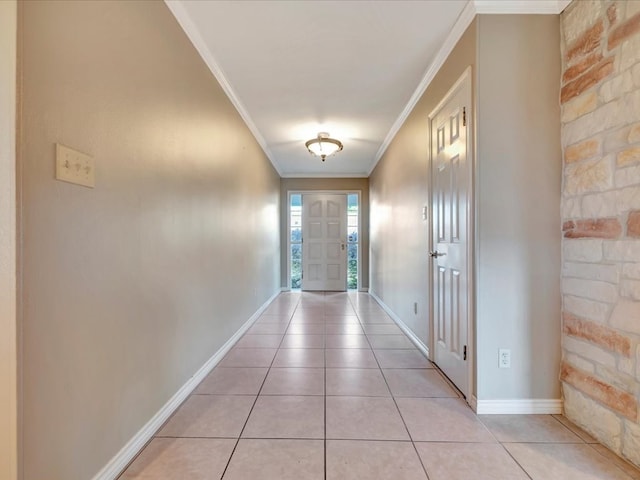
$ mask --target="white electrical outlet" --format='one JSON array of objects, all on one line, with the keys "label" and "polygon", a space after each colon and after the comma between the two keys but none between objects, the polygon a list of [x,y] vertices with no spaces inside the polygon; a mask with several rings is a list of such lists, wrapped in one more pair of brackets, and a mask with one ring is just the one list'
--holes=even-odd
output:
[{"label": "white electrical outlet", "polygon": [[511,351],[508,349],[499,349],[499,368],[511,368]]},{"label": "white electrical outlet", "polygon": [[94,159],[89,155],[79,152],[60,144],[56,144],[56,179],[67,182],[92,188],[95,187],[95,172]]}]

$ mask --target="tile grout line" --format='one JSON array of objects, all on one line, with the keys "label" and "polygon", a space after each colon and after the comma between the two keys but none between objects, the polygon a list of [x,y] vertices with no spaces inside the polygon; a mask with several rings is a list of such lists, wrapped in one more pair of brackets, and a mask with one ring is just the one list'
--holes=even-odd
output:
[{"label": "tile grout line", "polygon": [[[260,397],[260,394],[265,384],[270,372],[280,347],[277,347],[274,356],[271,361],[266,373],[265,377],[262,382],[258,391],[255,399],[245,421],[241,430],[238,435],[236,442],[233,448],[220,478],[222,480],[226,474],[226,473],[237,448],[242,437],[242,435],[246,427],[257,402]],[[298,300],[295,307],[290,315],[289,320],[287,324],[287,329],[290,324],[294,314],[298,307],[300,300]],[[284,340],[284,335],[281,341],[280,346]]]},{"label": "tile grout line", "polygon": [[[398,405],[394,395],[389,386],[385,375],[374,352],[374,357],[388,390],[392,400],[401,419],[414,450],[415,453],[425,474],[427,480],[429,480],[429,476],[423,461],[418,451],[414,441],[401,412]],[[357,317],[360,322],[359,312],[356,312]],[[368,337],[366,337],[369,344],[371,347]],[[373,350],[372,346],[371,348],[372,352]]]}]

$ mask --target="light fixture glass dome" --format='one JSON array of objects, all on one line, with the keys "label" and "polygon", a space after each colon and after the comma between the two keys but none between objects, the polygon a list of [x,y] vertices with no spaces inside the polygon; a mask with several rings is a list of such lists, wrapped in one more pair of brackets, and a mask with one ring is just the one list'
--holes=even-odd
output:
[{"label": "light fixture glass dome", "polygon": [[327,132],[320,132],[317,137],[306,142],[305,145],[311,154],[322,157],[321,158],[324,162],[326,157],[335,154],[343,149],[343,145],[339,140],[331,138]]}]

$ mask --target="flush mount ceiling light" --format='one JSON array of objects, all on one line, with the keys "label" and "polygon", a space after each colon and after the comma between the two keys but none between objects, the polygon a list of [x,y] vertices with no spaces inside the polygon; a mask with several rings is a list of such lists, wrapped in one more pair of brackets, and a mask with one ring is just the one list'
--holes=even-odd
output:
[{"label": "flush mount ceiling light", "polygon": [[329,133],[323,132],[319,132],[316,138],[307,141],[305,145],[311,154],[322,157],[321,158],[324,163],[327,156],[330,156],[342,150],[344,145],[338,140],[329,137]]}]

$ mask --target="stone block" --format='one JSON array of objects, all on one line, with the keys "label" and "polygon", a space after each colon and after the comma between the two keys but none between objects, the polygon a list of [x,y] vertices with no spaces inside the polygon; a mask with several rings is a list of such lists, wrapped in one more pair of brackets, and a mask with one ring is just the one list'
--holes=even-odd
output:
[{"label": "stone block", "polygon": [[632,147],[624,150],[618,153],[616,159],[616,163],[618,167],[623,167],[638,163],[640,163],[640,147]]},{"label": "stone block", "polygon": [[597,280],[616,284],[619,280],[619,275],[618,266],[614,264],[601,264],[579,263],[565,262],[563,266],[563,277],[573,277],[593,280]]},{"label": "stone block", "polygon": [[618,191],[611,191],[609,192],[601,193],[589,195],[585,195],[582,199],[581,209],[582,217],[590,218],[591,217],[607,217],[619,215],[618,204],[618,199],[619,195]]},{"label": "stone block", "polygon": [[637,418],[638,406],[634,395],[622,389],[618,388],[587,372],[581,370],[563,361],[561,368],[560,376],[561,380],[569,384],[578,390],[627,418],[635,420]]},{"label": "stone block", "polygon": [[564,84],[578,77],[585,72],[602,60],[603,56],[601,52],[594,52],[583,59],[577,63],[565,70],[562,79],[563,84]]},{"label": "stone block", "polygon": [[622,432],[622,420],[615,414],[601,405],[569,385],[563,384],[564,408],[566,417],[586,431],[615,452],[619,453],[621,448]]},{"label": "stone block", "polygon": [[595,110],[598,106],[598,94],[594,91],[585,93],[569,101],[562,105],[562,112],[561,121],[564,123],[570,122],[582,116]]},{"label": "stone block", "polygon": [[605,323],[607,320],[612,309],[612,305],[569,295],[565,295],[563,298],[563,309],[578,316],[601,323]]},{"label": "stone block", "polygon": [[[567,41],[568,47],[565,56],[566,61],[570,64],[579,60],[584,56],[596,51],[600,47],[604,30],[604,22],[600,19],[591,27],[582,32],[573,42]],[[567,35],[565,38],[568,40]]]},{"label": "stone block", "polygon": [[562,345],[565,351],[566,352],[570,352],[594,363],[608,366],[615,369],[616,363],[616,357],[612,352],[603,350],[603,349],[592,344],[564,335],[562,339]]},{"label": "stone block", "polygon": [[603,12],[602,2],[595,0],[582,0],[584,1],[572,2],[569,9],[566,10],[561,17],[562,23],[562,28],[566,44],[570,45],[577,41],[580,36],[588,29],[593,26],[596,21],[599,20]]},{"label": "stone block", "polygon": [[584,262],[600,262],[603,257],[603,241],[598,239],[583,239],[579,240],[567,240],[563,242],[563,257],[565,261]]},{"label": "stone block", "polygon": [[[630,128],[627,137],[627,141],[631,144],[640,142],[640,123],[637,123]],[[638,66],[640,67],[640,63]]]},{"label": "stone block", "polygon": [[581,198],[572,198],[564,197],[562,201],[562,219],[575,218],[581,218]]},{"label": "stone block", "polygon": [[632,210],[640,209],[640,188],[633,186],[617,190],[617,211],[620,213]]},{"label": "stone block", "polygon": [[609,102],[634,89],[634,84],[632,74],[630,70],[627,70],[619,75],[603,83],[600,88],[600,95],[604,103]]},{"label": "stone block", "polygon": [[633,377],[621,372],[616,368],[605,367],[600,365],[596,365],[595,372],[595,376],[615,387],[625,391],[632,392],[635,390],[637,383]]},{"label": "stone block", "polygon": [[618,298],[617,286],[609,283],[598,281],[573,278],[566,278],[562,280],[563,293],[593,300],[609,303],[615,303]]},{"label": "stone block", "polygon": [[583,74],[562,87],[560,97],[562,104],[573,98],[578,96],[584,92],[597,84],[609,76],[614,72],[614,58],[605,58],[599,62]]},{"label": "stone block", "polygon": [[[629,213],[627,221],[627,236],[636,238],[640,238],[640,210],[636,210]],[[640,178],[640,167],[636,169],[638,173],[637,174]]]},{"label": "stone block", "polygon": [[609,50],[616,48],[619,45],[630,37],[636,35],[640,32],[640,13],[639,13],[627,18],[627,19],[616,27],[612,29],[608,36],[608,41],[607,45]]},{"label": "stone block", "polygon": [[636,360],[633,356],[631,357],[619,357],[617,360],[617,371],[626,375],[629,377],[635,377],[636,367]]},{"label": "stone block", "polygon": [[602,191],[607,190],[613,187],[613,175],[612,158],[609,156],[599,159],[587,160],[574,164],[570,164],[565,167],[565,179],[564,190],[565,194],[570,196],[583,194],[587,192]]},{"label": "stone block", "polygon": [[608,241],[603,243],[604,251],[604,258],[609,261],[619,261],[624,262],[628,261],[632,262],[635,260],[640,259],[640,241],[636,240],[620,240],[616,241]]},{"label": "stone block", "polygon": [[565,222],[563,226],[564,238],[604,238],[611,239],[620,237],[622,233],[622,226],[617,218],[603,218],[599,219],[588,219]]},{"label": "stone block", "polygon": [[619,59],[619,66],[621,72],[632,67],[640,61],[640,35],[635,35],[624,42],[620,48]]},{"label": "stone block", "polygon": [[612,153],[616,153],[621,150],[628,148],[628,139],[631,127],[625,125],[625,126],[612,131],[608,132],[604,135],[603,147],[603,151],[605,154]]},{"label": "stone block", "polygon": [[582,160],[591,158],[597,155],[601,151],[600,147],[601,143],[599,139],[590,139],[583,142],[569,146],[565,149],[565,153],[564,157],[565,163],[573,163]]},{"label": "stone block", "polygon": [[614,185],[619,188],[631,186],[640,184],[640,165],[631,167],[620,169],[615,172],[614,177]]},{"label": "stone block", "polygon": [[564,361],[581,369],[585,371],[590,373],[595,374],[595,365],[588,360],[581,357],[572,353],[564,352]]},{"label": "stone block", "polygon": [[637,422],[630,420],[625,420],[624,425],[624,433],[622,443],[622,455],[638,466],[640,466],[640,426]]},{"label": "stone block", "polygon": [[621,281],[620,287],[620,293],[622,297],[630,298],[636,300],[640,301],[640,281],[636,280],[625,279]]},{"label": "stone block", "polygon": [[640,335],[640,302],[627,299],[621,299],[614,307],[609,323],[613,327],[619,330],[635,334],[636,335]]},{"label": "stone block", "polygon": [[574,144],[608,130],[625,125],[627,123],[624,115],[622,111],[623,107],[620,103],[620,99],[600,106],[593,111],[565,124],[562,133],[562,137],[563,145],[569,145]]},{"label": "stone block", "polygon": [[609,327],[580,318],[568,312],[563,312],[563,332],[568,335],[584,340],[599,346],[604,349],[619,353],[627,357],[631,357],[631,341],[628,336],[622,335]]},{"label": "stone block", "polygon": [[640,263],[625,263],[622,267],[622,276],[626,278],[636,279],[640,280]]}]

